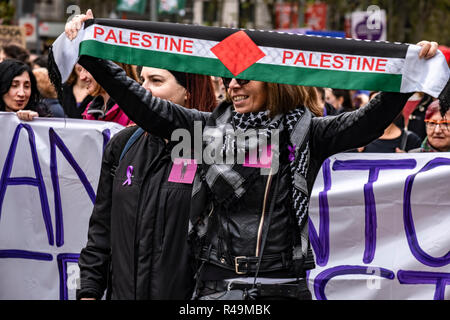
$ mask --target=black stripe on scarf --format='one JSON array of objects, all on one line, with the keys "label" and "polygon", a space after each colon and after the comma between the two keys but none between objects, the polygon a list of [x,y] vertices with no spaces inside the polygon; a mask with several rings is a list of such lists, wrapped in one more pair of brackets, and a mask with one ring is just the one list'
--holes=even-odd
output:
[{"label": "black stripe on scarf", "polygon": [[[397,58],[405,58],[407,53],[408,45],[404,44],[384,42],[369,42],[353,39],[349,39],[327,38],[315,36],[310,36],[269,31],[264,31],[246,30],[242,29],[258,46],[262,46],[287,49],[333,53],[369,56]],[[175,36],[186,37],[219,42],[240,30],[235,28],[224,28],[182,24],[159,22],[104,19],[94,19],[86,22],[85,27],[95,24],[112,27],[128,29],[139,31],[165,34]]]}]

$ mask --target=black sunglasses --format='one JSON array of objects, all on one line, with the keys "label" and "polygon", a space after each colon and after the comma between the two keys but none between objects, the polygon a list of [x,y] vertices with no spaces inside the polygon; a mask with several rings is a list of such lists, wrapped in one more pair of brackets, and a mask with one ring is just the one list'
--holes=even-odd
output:
[{"label": "black sunglasses", "polygon": [[[222,77],[223,82],[225,87],[228,88],[229,88],[229,85],[233,78],[230,78]],[[242,86],[250,82],[250,80],[240,79],[234,78],[239,85]]]}]

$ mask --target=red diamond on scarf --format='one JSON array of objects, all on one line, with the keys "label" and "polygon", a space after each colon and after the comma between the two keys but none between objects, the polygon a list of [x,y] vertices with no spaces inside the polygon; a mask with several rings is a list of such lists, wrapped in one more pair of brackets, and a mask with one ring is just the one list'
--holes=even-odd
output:
[{"label": "red diamond on scarf", "polygon": [[236,76],[265,56],[265,55],[244,31],[239,31],[229,36],[211,49],[211,50],[234,76]]}]

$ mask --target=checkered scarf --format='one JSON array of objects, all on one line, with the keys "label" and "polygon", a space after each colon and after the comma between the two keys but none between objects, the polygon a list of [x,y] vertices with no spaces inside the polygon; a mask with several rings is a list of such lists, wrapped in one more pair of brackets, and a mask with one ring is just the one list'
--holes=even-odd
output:
[{"label": "checkered scarf", "polygon": [[[248,113],[240,114],[228,107],[223,113],[216,117],[212,117],[207,127],[221,130],[224,142],[220,151],[224,156],[232,151],[236,154],[243,152],[247,153],[258,145],[251,142],[239,146],[238,139],[228,134],[227,129],[234,129],[237,134],[250,130],[256,130],[258,137],[265,136],[269,140],[275,129],[281,131],[286,130],[288,134],[280,136],[291,137],[296,126],[305,113],[305,107],[300,107],[285,114],[270,118],[267,112]],[[214,198],[215,202],[227,206],[239,200],[251,187],[261,173],[261,169],[245,167],[235,163],[229,164],[204,164],[202,169],[205,181],[209,188],[210,195]],[[296,173],[306,178],[309,160],[309,146],[308,139],[300,145],[295,145],[296,141],[289,141],[288,145],[293,154],[289,156],[291,177],[291,192],[292,204],[300,231],[297,243],[302,243],[302,255],[305,256],[309,244],[307,224],[308,210],[308,190],[301,190],[295,186],[294,182]],[[193,199],[199,197],[198,186],[199,180],[194,184]],[[191,218],[191,222],[199,220]],[[281,146],[287,143],[280,143]]]}]

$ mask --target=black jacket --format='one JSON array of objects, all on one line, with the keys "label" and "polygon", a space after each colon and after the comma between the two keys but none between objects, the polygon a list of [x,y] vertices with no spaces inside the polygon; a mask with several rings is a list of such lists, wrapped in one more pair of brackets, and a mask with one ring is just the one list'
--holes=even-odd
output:
[{"label": "black jacket", "polygon": [[[112,138],[105,148],[95,206],[90,220],[87,246],[82,251],[79,260],[81,283],[81,289],[77,291],[77,298],[88,297],[101,298],[106,287],[111,291],[111,299],[186,299],[191,297],[193,286],[193,269],[190,261],[187,243],[188,215],[192,185],[167,182],[172,165],[169,146],[160,138],[145,133],[137,140],[119,162],[119,158],[126,143],[138,127],[131,127],[122,130]],[[127,168],[133,166],[131,185],[123,184],[127,179]]]},{"label": "black jacket", "polygon": [[[306,180],[308,190],[310,194],[318,172],[324,160],[334,154],[365,145],[382,135],[385,129],[401,111],[410,94],[390,93],[381,93],[366,106],[355,111],[327,117],[312,117],[308,134],[310,153],[309,165]],[[119,103],[130,118],[146,130],[165,139],[170,139],[173,131],[179,128],[187,129],[194,138],[194,121],[199,121],[205,126],[211,114],[192,109],[185,109],[167,101],[155,98],[138,84],[127,78],[124,72],[113,64],[100,59],[82,56],[78,62],[88,70],[105,90]],[[216,223],[221,224],[224,231],[220,236],[228,245],[227,253],[231,259],[219,256],[211,262],[223,271],[222,278],[239,275],[234,272],[234,258],[254,253],[255,239],[255,231],[258,227],[262,193],[261,188],[266,182],[262,181],[242,203],[241,211],[228,213],[219,209],[208,227],[210,231]],[[284,202],[289,200],[288,195],[286,167],[284,165],[278,173],[283,175],[277,191],[272,184],[269,192],[278,199],[274,209],[278,211],[278,217],[271,226],[264,254],[281,253],[280,251],[293,251],[290,234],[292,223],[290,219],[289,205]],[[314,268],[311,252],[302,268],[306,269]],[[212,245],[212,249],[218,252],[217,243],[212,236],[206,242],[206,246]],[[285,277],[290,277],[288,265],[277,269],[283,273]],[[229,107],[225,104],[218,107],[214,112]],[[244,206],[255,201],[255,206],[248,205],[246,210]]]}]

